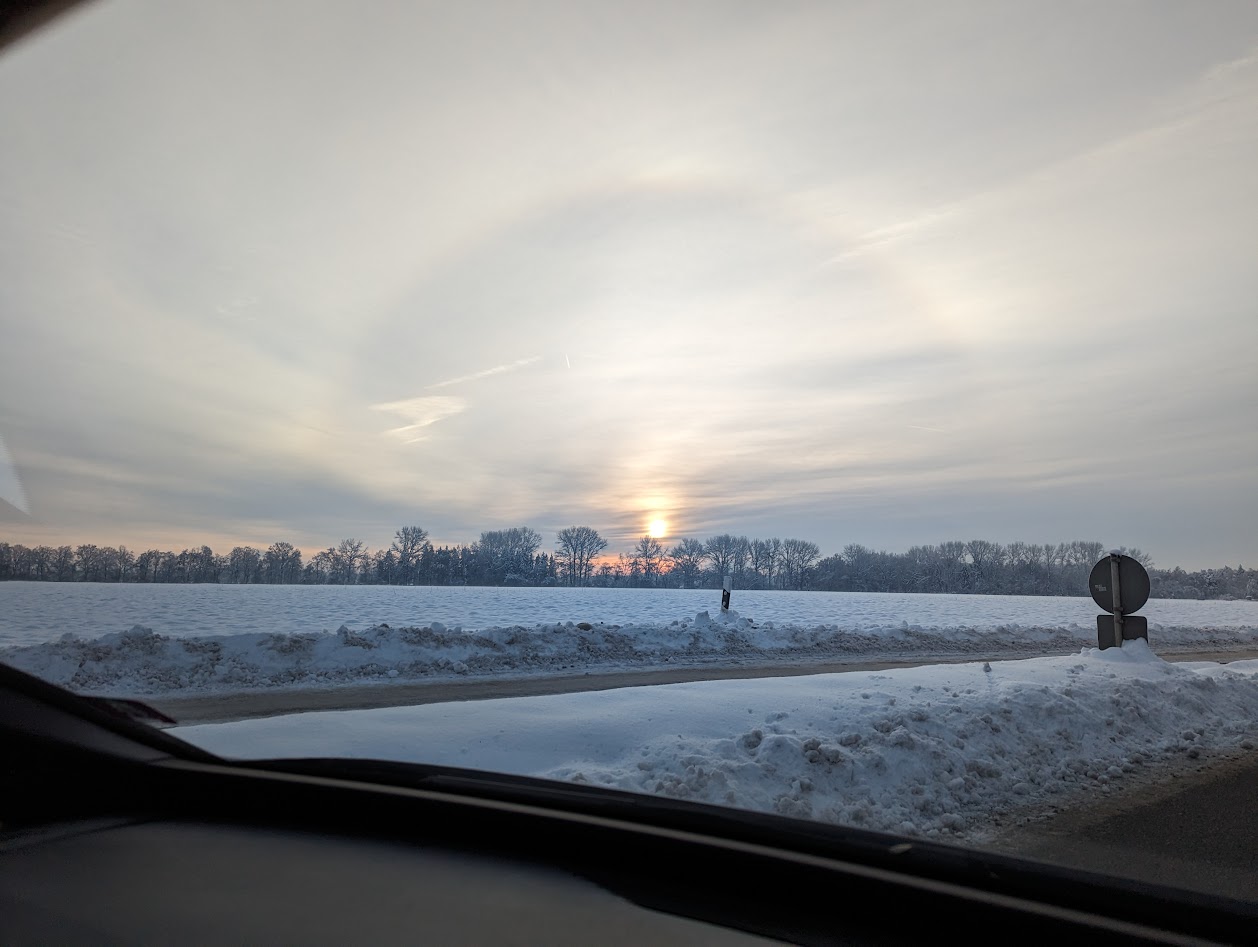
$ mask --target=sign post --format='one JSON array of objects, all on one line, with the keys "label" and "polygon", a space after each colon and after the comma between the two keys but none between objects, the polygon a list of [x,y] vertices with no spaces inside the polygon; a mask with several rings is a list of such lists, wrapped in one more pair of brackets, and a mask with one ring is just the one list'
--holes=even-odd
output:
[{"label": "sign post", "polygon": [[1098,607],[1110,613],[1097,616],[1098,646],[1103,650],[1113,646],[1121,647],[1123,641],[1138,638],[1148,639],[1146,618],[1134,614],[1147,602],[1151,588],[1148,573],[1140,563],[1131,557],[1115,551],[1094,566],[1089,577],[1089,590]]},{"label": "sign post", "polygon": [[721,613],[728,613],[730,606],[732,583],[732,576],[726,574],[723,579],[721,602]]},{"label": "sign post", "polygon": [[1114,627],[1113,628],[1113,645],[1121,648],[1123,637],[1123,621],[1120,566],[1120,558],[1118,554],[1111,553],[1110,560],[1110,569],[1113,605],[1112,610]]}]

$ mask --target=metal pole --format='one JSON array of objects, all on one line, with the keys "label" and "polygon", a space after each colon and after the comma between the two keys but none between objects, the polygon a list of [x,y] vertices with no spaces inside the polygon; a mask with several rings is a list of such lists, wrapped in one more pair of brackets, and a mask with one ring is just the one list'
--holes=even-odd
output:
[{"label": "metal pole", "polygon": [[1123,618],[1119,567],[1120,557],[1111,553],[1110,563],[1112,599],[1114,623],[1114,645],[1122,648],[1123,640]]}]

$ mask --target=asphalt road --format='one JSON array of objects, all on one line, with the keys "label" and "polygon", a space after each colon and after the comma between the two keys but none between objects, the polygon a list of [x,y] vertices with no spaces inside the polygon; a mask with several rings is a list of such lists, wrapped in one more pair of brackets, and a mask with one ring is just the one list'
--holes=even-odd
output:
[{"label": "asphalt road", "polygon": [[[143,700],[183,724],[214,723],[303,712],[375,708],[592,691],[629,687],[728,679],[748,679],[891,669],[975,661],[973,655],[948,659],[900,661],[846,661],[802,664],[730,665],[690,667],[654,667],[637,670],[585,673],[509,679],[498,678],[354,685],[320,689],[258,690],[232,694],[148,697]],[[1240,660],[1258,657],[1258,652],[1220,654],[1185,653],[1163,655],[1169,661]]]},{"label": "asphalt road", "polygon": [[[184,724],[212,723],[318,710],[346,710],[608,690],[617,688],[713,680],[767,678],[920,666],[924,662],[847,662],[802,665],[662,667],[601,673],[579,672],[563,675],[505,679],[497,678],[355,685],[313,690],[261,690],[234,694],[145,698],[145,702]],[[952,663],[975,660],[971,656]]]},{"label": "asphalt road", "polygon": [[1094,805],[1070,808],[1049,821],[1008,829],[999,839],[996,847],[1019,855],[1081,869],[1249,901],[1258,901],[1258,750],[1218,759],[1140,783],[1125,784],[1121,792],[1098,796]]}]

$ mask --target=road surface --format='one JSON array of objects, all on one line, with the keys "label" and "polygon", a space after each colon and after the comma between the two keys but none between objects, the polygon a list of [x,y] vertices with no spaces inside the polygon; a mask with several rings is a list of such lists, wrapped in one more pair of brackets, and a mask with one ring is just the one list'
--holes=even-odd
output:
[{"label": "road surface", "polygon": [[1096,872],[1250,901],[1258,901],[1258,751],[1251,750],[1140,781],[1124,784],[1120,792],[1096,796],[1096,804],[1066,809],[1051,820],[1007,829],[995,843],[999,849],[1023,856]]},{"label": "road surface", "polygon": [[211,723],[320,710],[346,710],[608,690],[627,687],[715,680],[793,676],[920,666],[923,662],[847,662],[801,665],[678,667],[655,667],[626,671],[573,673],[562,675],[513,678],[461,679],[426,682],[384,683],[301,690],[261,690],[230,694],[145,698],[145,702],[185,724]]},{"label": "road surface", "polygon": [[[627,687],[729,679],[747,679],[880,670],[976,661],[973,655],[948,659],[900,661],[846,661],[800,664],[771,664],[752,666],[655,667],[625,671],[574,673],[564,675],[515,678],[459,679],[430,682],[378,683],[314,689],[268,689],[229,694],[148,697],[143,700],[183,724],[213,723],[302,712],[361,709],[605,690]],[[1168,661],[1225,661],[1258,658],[1258,652],[1220,654],[1187,653],[1162,655]]]}]

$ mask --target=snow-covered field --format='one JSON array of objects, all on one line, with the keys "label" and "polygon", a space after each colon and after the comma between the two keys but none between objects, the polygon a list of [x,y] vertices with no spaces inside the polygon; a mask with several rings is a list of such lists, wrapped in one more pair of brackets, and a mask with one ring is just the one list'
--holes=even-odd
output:
[{"label": "snow-covered field", "polygon": [[1226,664],[1166,664],[1139,641],[1123,648],[987,665],[981,662],[885,671],[628,688],[611,691],[288,716],[175,729],[170,732],[211,751],[234,757],[338,756],[416,761],[567,780],[903,833],[980,841],[992,830],[993,818],[1016,807],[1120,794],[1130,774],[1215,750],[1253,748],[1258,736],[1258,660]]},{"label": "snow-covered field", "polygon": [[[918,660],[1019,657],[1068,653],[1095,642],[1095,608],[1089,599],[822,593],[737,593],[743,607],[763,609],[721,621],[708,591],[552,589],[440,589],[77,585],[0,583],[0,619],[6,640],[25,642],[0,649],[0,659],[77,691],[122,695],[183,694],[486,677],[507,678],[588,670],[604,672],[658,666],[765,665],[843,660]],[[1152,602],[1145,610],[1158,651],[1243,651],[1258,647],[1258,602]],[[328,614],[373,619],[330,630],[320,624]],[[436,616],[492,615],[447,626]],[[541,616],[558,614],[563,620],[539,622]]]},{"label": "snow-covered field", "polygon": [[[719,592],[708,590],[441,587],[164,585],[0,582],[0,647],[56,641],[68,632],[87,639],[141,625],[169,637],[226,636],[251,633],[303,634],[333,631],[343,625],[358,629],[385,623],[393,627],[421,627],[437,622],[470,630],[583,621],[613,625],[662,625],[719,607]],[[1094,627],[1095,606],[1089,598],[751,591],[734,590],[732,607],[758,621],[809,627],[834,625],[853,630],[908,626],[989,629],[1013,625],[1048,628]],[[1214,629],[1258,628],[1258,602],[1152,600],[1142,611],[1155,625]]]}]

